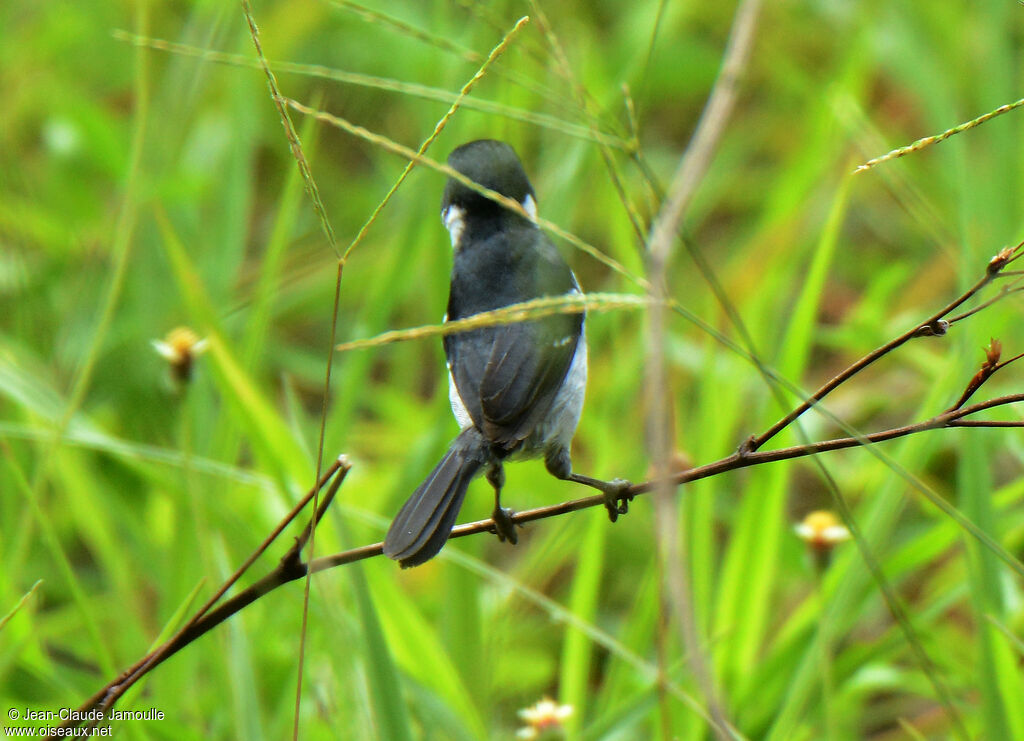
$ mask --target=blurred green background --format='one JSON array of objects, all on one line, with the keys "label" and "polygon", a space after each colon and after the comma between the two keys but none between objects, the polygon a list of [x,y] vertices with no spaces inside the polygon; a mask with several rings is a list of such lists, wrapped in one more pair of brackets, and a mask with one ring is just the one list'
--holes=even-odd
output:
[{"label": "blurred green background", "polygon": [[[0,710],[76,707],[180,622],[195,589],[203,602],[269,532],[314,480],[337,264],[305,192],[238,4],[214,2],[14,3],[0,5],[0,620]],[[1018,560],[1024,553],[1020,434],[1015,429],[935,431],[883,445],[888,463],[860,449],[823,456],[884,578],[874,577],[855,543],[843,545],[820,575],[792,528],[809,510],[833,506],[821,471],[808,459],[732,473],[683,487],[671,503],[641,497],[615,527],[598,508],[529,525],[514,549],[489,536],[459,539],[428,565],[406,572],[381,557],[314,577],[299,722],[301,738],[469,739],[514,737],[520,710],[547,696],[574,708],[561,733],[583,739],[711,738],[710,707],[746,739],[1024,738],[1022,576],[923,497],[907,476],[958,509]],[[807,390],[953,299],[982,275],[989,256],[1021,239],[1024,113],[1013,112],[926,150],[851,177],[856,164],[1021,98],[1024,8],[1016,2],[791,0],[764,4],[731,120],[685,219],[685,229],[711,265],[766,363]],[[568,77],[536,17],[512,43],[429,151],[437,161],[469,138],[502,138],[516,146],[539,194],[540,213],[642,275],[641,246],[594,137],[601,131],[625,192],[646,226],[660,208],[654,182],[666,188],[716,79],[735,12],[733,3],[547,3],[542,7],[572,69]],[[417,149],[481,61],[530,5],[447,2],[377,4],[391,21],[340,1],[257,2],[253,11],[283,94]],[[324,455],[348,454],[355,465],[316,537],[318,555],[381,540],[388,521],[454,436],[440,342],[434,338],[335,355]],[[158,668],[118,708],[163,710],[165,720],[116,723],[128,738],[286,738],[292,730],[302,609],[301,581],[271,593]],[[421,166],[402,186],[345,265],[337,327],[339,342],[436,322],[444,314],[451,249],[437,216],[443,176]],[[940,338],[914,341],[834,393],[826,406],[864,433],[932,416],[951,405],[977,368],[990,336],[1002,339],[1008,357],[1024,350],[1019,297],[1011,296]],[[712,462],[783,413],[757,369],[675,313],[665,337],[677,449],[694,463]],[[589,399],[574,446],[575,468],[592,476],[646,478],[646,315],[634,310],[591,314]],[[379,147],[292,111],[331,225],[344,249],[400,174],[405,161]],[[740,337],[680,244],[667,274],[670,295],[727,337]],[[211,340],[187,389],[175,389],[151,342],[182,324]],[[507,505],[523,510],[589,493],[551,479],[537,462],[508,466]],[[585,290],[641,293],[639,286],[560,241]],[[489,487],[473,485],[461,521],[488,516]],[[986,384],[979,399],[1020,389],[1015,365]],[[242,581],[271,569],[299,530],[294,525]],[[827,418],[809,413],[803,425],[811,440],[843,435]],[[646,173],[630,155],[631,126],[623,85],[627,84]],[[894,619],[883,586],[907,620]],[[681,574],[692,600],[678,599]]]}]

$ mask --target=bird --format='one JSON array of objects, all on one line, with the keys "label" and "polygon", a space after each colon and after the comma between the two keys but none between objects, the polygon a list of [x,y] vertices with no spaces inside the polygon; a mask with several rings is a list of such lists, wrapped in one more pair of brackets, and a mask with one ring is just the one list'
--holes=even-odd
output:
[{"label": "bird", "polygon": [[[472,479],[483,471],[494,490],[493,530],[501,541],[518,542],[512,511],[501,506],[505,461],[543,456],[547,470],[559,479],[581,483],[602,491],[611,521],[628,510],[630,483],[623,479],[601,480],[573,473],[569,447],[582,413],[587,375],[587,349],[583,313],[558,313],[541,318],[447,334],[443,339],[448,371],[450,405],[461,430],[439,463],[410,496],[391,523],[383,544],[383,553],[405,568],[422,564],[435,556],[447,541]],[[447,159],[450,167],[474,183],[518,203],[523,211],[514,210],[453,177],[448,178],[441,201],[441,219],[451,238],[453,258],[446,322],[538,298],[580,294],[580,284],[564,259],[536,222],[536,195],[514,149],[508,143],[482,138],[456,147]]]}]

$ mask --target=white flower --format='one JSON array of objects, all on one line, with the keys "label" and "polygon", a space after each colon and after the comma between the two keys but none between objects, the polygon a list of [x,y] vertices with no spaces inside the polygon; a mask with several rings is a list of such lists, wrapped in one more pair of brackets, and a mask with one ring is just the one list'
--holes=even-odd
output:
[{"label": "white flower", "polygon": [[809,513],[804,520],[795,526],[795,532],[807,544],[816,550],[831,550],[834,546],[851,538],[851,534],[848,528],[840,522],[834,513],[830,511],[821,510]]},{"label": "white flower", "polygon": [[562,722],[572,715],[573,709],[571,705],[560,705],[551,699],[545,697],[532,706],[519,710],[518,715],[527,725],[517,731],[516,737],[524,739],[537,739],[542,731],[562,729]]},{"label": "white flower", "polygon": [[168,362],[173,379],[180,384],[187,383],[190,379],[195,358],[206,350],[207,344],[206,339],[200,339],[194,331],[187,327],[178,327],[169,332],[163,340],[151,340],[152,344],[157,353]]}]

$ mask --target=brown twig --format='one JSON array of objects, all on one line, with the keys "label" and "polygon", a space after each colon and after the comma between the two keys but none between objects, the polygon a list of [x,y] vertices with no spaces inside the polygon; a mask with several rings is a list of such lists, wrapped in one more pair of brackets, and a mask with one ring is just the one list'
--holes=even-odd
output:
[{"label": "brown twig", "polygon": [[[128,688],[161,663],[251,603],[282,585],[310,574],[381,555],[383,543],[375,543],[315,559],[307,565],[287,554],[272,572],[214,609],[209,609],[209,603],[183,628],[162,646],[149,654],[82,704],[76,717],[95,708],[109,709]],[[1001,396],[958,409],[944,412],[927,420],[858,437],[845,437],[767,451],[739,451],[717,461],[673,474],[668,480],[677,485],[757,465],[806,457],[826,452],[886,441],[930,430],[958,427],[1024,427],[1024,422],[970,420],[965,418],[983,411],[1024,401],[1024,393]],[[600,494],[515,513],[512,521],[523,524],[606,504],[604,496]],[[340,470],[314,519],[319,520],[349,470],[349,463],[342,458],[325,475],[324,479]],[[450,535],[452,539],[494,530],[494,520],[487,519],[456,526]],[[623,496],[633,497],[654,491],[657,481],[634,484]],[[295,514],[291,513],[275,531],[275,536]],[[67,721],[68,726],[79,726],[82,721]],[[302,535],[293,550],[301,544]],[[308,502],[312,493],[302,500]]]},{"label": "brown twig", "polygon": [[980,387],[999,370],[1024,357],[1024,353],[1019,354],[1005,361],[1000,362],[1002,346],[1000,341],[994,338],[990,340],[990,345],[985,349],[986,357],[979,370],[970,381],[959,399],[949,410],[956,410],[963,406]]},{"label": "brown twig", "polygon": [[[342,455],[328,468],[315,487],[302,498],[240,567],[173,637],[141,659],[83,703],[78,710],[85,712],[95,709],[108,710],[132,686],[161,663],[223,621],[260,597],[280,585],[306,576],[306,566],[298,557],[335,495],[351,467],[347,459]],[[229,589],[333,476],[334,478],[317,511],[275,569],[257,582],[214,609],[213,607]],[[76,719],[63,722],[62,727],[77,727],[84,721]]]},{"label": "brown twig", "polygon": [[[1000,421],[967,420],[963,418],[992,408],[1024,402],[1024,393],[1002,396],[956,410],[948,411],[924,421],[856,437],[846,437],[766,451],[738,452],[714,462],[686,470],[670,476],[669,480],[674,486],[756,465],[795,459],[837,450],[882,442],[930,430],[961,426],[990,427],[1024,426],[1024,422],[1008,424]],[[516,513],[513,517],[514,523],[523,524],[604,504],[604,496],[600,494]],[[467,536],[493,528],[494,522],[488,519],[462,525],[453,529],[451,538]],[[347,563],[354,560],[348,551],[332,556],[326,556],[314,562],[314,571],[328,568],[332,559],[339,559],[338,563]],[[636,496],[652,492],[657,484],[654,480],[633,485],[623,496]]]},{"label": "brown twig", "polygon": [[[1024,291],[1024,286],[1016,285],[1021,282],[1022,278],[1018,277],[1017,279],[1003,286],[997,294],[970,310],[949,319],[948,323],[950,326],[971,316],[984,310],[1013,293]],[[1016,274],[1016,271],[1004,271],[999,275],[1005,277]]]},{"label": "brown twig", "polygon": [[[956,410],[947,411],[929,419],[916,423],[868,434],[861,437],[846,437],[766,451],[738,452],[714,462],[682,471],[668,478],[674,486],[740,469],[773,462],[796,459],[832,451],[882,442],[930,430],[957,427],[1024,427],[1024,421],[1012,422],[963,419],[968,416],[990,409],[1024,402],[1024,393],[998,397]],[[604,495],[598,494],[543,507],[517,512],[511,517],[516,524],[523,524],[598,506],[604,506]],[[377,543],[314,559],[309,569],[313,573],[382,554],[382,543]],[[492,518],[456,526],[452,531],[450,538],[464,537],[483,532],[493,532],[494,524]],[[658,483],[653,480],[633,485],[623,496],[636,496],[652,492]]]},{"label": "brown twig", "polygon": [[1005,267],[1023,255],[1024,241],[1014,247],[1004,249],[990,260],[984,276],[963,294],[925,321],[918,324],[860,359],[827,382],[789,413],[779,420],[761,435],[751,437],[741,447],[741,452],[752,452],[757,450],[837,387],[879,359],[915,337],[944,335],[950,323],[943,318],[970,299],[998,276]]}]

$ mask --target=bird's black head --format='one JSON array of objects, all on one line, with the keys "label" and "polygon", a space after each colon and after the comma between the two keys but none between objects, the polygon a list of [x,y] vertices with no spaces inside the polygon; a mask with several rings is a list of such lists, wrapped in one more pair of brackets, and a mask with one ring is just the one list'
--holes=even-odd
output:
[{"label": "bird's black head", "polygon": [[[536,210],[534,191],[514,150],[506,143],[495,140],[477,140],[462,145],[451,153],[448,160],[450,166],[474,182],[520,203],[528,213],[535,216]],[[505,214],[514,218],[522,218],[499,204],[472,190],[454,179],[449,179],[443,194],[441,207],[442,219],[450,230],[453,219],[490,219]],[[453,242],[457,242],[453,231]]]}]

